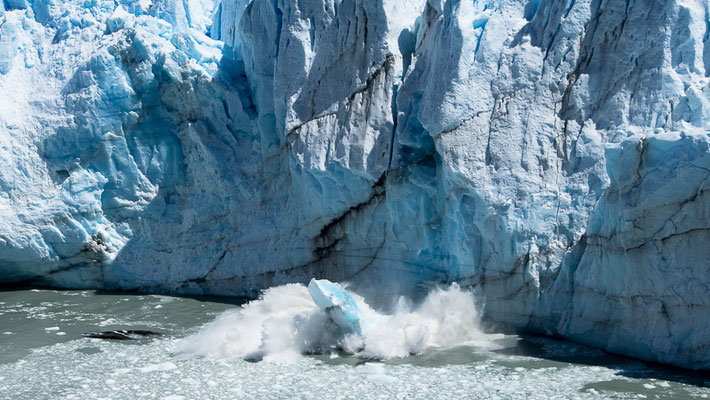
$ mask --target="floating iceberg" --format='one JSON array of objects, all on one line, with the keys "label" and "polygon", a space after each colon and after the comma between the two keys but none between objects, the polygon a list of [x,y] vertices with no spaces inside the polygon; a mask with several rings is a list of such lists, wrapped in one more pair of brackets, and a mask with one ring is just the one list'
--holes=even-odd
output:
[{"label": "floating iceberg", "polygon": [[354,297],[339,284],[331,282],[327,280],[320,280],[312,279],[308,286],[308,290],[313,300],[318,307],[327,312],[336,324],[347,332],[353,332],[358,334],[362,334],[362,324],[363,314]]},{"label": "floating iceberg", "polygon": [[339,284],[324,279],[320,280],[312,279],[308,286],[308,290],[315,304],[321,309],[326,312],[333,321],[346,333],[354,333],[358,335],[362,335],[372,327],[382,322],[382,316],[371,309],[362,299],[357,297],[346,290]]}]

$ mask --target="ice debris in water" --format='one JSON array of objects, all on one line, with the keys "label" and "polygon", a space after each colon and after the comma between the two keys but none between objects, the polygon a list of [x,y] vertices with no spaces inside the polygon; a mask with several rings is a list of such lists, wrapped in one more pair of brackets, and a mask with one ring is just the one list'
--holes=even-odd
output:
[{"label": "ice debris in water", "polygon": [[430,292],[422,303],[415,306],[405,298],[401,298],[393,312],[387,314],[376,311],[366,303],[364,298],[346,290],[341,285],[324,280],[312,280],[308,288],[300,284],[290,284],[266,290],[260,298],[237,309],[225,312],[198,332],[178,342],[173,350],[178,354],[202,356],[215,358],[236,356],[255,361],[288,362],[297,360],[301,354],[327,353],[339,350],[371,358],[387,359],[416,354],[431,348],[446,348],[460,345],[491,346],[491,341],[479,330],[476,306],[472,295],[455,284],[445,288],[436,288]]}]

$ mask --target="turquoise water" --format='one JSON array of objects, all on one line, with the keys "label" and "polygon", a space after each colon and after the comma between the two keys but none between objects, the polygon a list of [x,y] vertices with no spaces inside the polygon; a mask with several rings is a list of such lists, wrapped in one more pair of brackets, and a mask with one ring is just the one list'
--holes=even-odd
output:
[{"label": "turquoise water", "polygon": [[[576,398],[663,399],[710,398],[710,375],[666,367],[614,356],[569,342],[511,335],[490,335],[491,346],[463,346],[427,350],[422,354],[382,362],[340,353],[303,356],[289,363],[249,362],[237,357],[206,358],[175,353],[175,344],[225,311],[239,306],[240,301],[210,298],[193,298],[86,291],[22,290],[0,292],[0,399],[281,399],[302,398],[325,399],[347,398],[496,399],[572,399]],[[84,338],[81,333],[113,329],[142,329],[162,332],[162,336],[130,341],[115,341]]]}]

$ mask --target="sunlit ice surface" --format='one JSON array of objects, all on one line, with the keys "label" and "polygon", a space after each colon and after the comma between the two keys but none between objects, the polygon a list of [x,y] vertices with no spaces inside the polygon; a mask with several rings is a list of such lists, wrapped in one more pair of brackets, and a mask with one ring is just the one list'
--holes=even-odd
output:
[{"label": "sunlit ice surface", "polygon": [[[447,398],[537,399],[568,398],[710,398],[710,376],[613,356],[573,343],[544,338],[486,333],[479,327],[474,313],[468,320],[466,305],[474,306],[466,292],[454,287],[434,289],[424,301],[413,305],[404,300],[382,318],[378,327],[358,338],[336,330],[330,320],[312,303],[304,285],[289,285],[268,290],[260,299],[244,305],[234,300],[214,298],[194,298],[73,291],[29,290],[0,292],[0,399],[39,399],[146,398],[168,399],[303,398]],[[113,329],[144,329],[161,332],[162,336],[137,340],[117,341],[83,338],[80,333]],[[441,315],[448,309],[456,320]]]}]

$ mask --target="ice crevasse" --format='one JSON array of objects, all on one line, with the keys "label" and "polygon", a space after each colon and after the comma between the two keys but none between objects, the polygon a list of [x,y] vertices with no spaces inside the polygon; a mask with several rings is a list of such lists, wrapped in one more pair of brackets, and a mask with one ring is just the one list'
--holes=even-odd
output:
[{"label": "ice crevasse", "polygon": [[100,288],[250,296],[267,287],[317,278],[345,281],[369,298],[387,297],[429,281],[455,282],[474,291],[488,318],[516,328],[562,336],[621,354],[698,369],[710,369],[710,86],[710,5],[704,0],[377,0],[68,0],[3,0],[0,4],[0,280],[72,288]]}]

